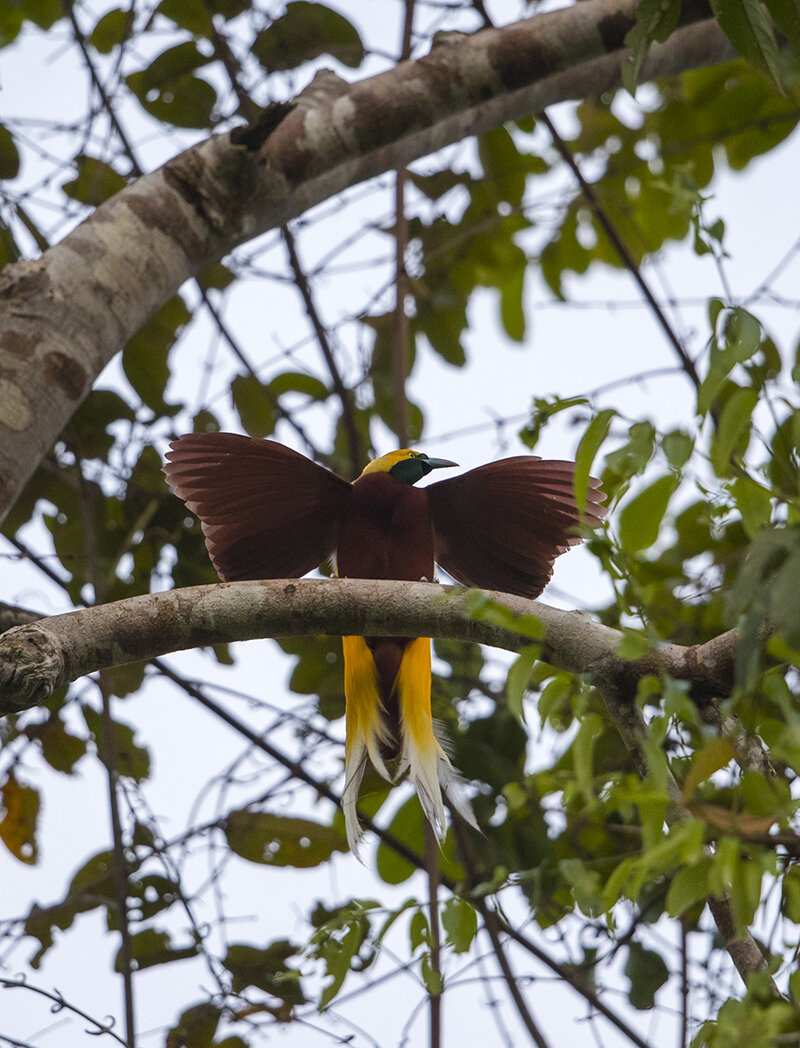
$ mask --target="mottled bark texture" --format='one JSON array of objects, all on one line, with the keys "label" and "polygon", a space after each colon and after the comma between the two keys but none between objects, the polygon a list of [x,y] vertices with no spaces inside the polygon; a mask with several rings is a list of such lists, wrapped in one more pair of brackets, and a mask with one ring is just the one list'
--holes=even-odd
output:
[{"label": "mottled bark texture", "polygon": [[[403,166],[442,147],[563,100],[591,96],[618,86],[624,37],[633,23],[636,0],[588,0],[575,6],[474,35],[441,34],[428,55],[351,86],[330,73],[321,73],[295,103],[269,110],[254,127],[212,137],[130,184],[38,260],[7,266],[0,275],[0,522],[102,369],[153,313],[188,279],[242,243],[297,216],[311,206],[381,172]],[[654,46],[641,74],[645,80],[728,59],[733,52],[702,3],[687,0],[681,13],[684,24],[664,45]]]},{"label": "mottled bark texture", "polygon": [[[517,652],[531,642],[531,616],[542,624],[541,659],[579,674],[590,674],[598,690],[613,693],[618,704],[635,706],[636,685],[644,674],[665,674],[686,681],[697,696],[728,693],[738,636],[733,630],[704,645],[691,647],[669,644],[636,661],[627,661],[616,654],[622,634],[579,612],[565,612],[540,603],[499,593],[487,594],[433,584],[341,579],[307,579],[225,583],[146,595],[48,618],[8,630],[0,639],[0,714],[12,713],[43,702],[56,687],[94,671],[195,647],[257,638],[325,634],[356,634],[372,636],[433,636],[478,642]],[[495,604],[509,610],[508,623],[499,624]],[[487,615],[480,611],[487,597],[491,601]],[[705,655],[713,648],[714,658],[709,662]]]}]

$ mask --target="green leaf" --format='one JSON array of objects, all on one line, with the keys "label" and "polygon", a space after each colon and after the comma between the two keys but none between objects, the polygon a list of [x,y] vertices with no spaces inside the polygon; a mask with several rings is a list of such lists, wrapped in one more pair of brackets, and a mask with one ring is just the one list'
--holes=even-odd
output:
[{"label": "green leaf", "polygon": [[656,991],[668,981],[669,971],[666,964],[661,956],[633,941],[628,948],[628,956],[624,971],[630,982],[629,998],[632,1006],[642,1011],[654,1007]]},{"label": "green leaf", "polygon": [[226,969],[231,973],[233,992],[239,994],[252,986],[264,991],[292,1005],[301,1005],[307,1001],[300,984],[300,973],[298,969],[287,967],[286,961],[300,952],[300,948],[286,940],[277,940],[264,949],[245,944],[233,944],[229,946],[223,962]]},{"label": "green leaf", "polygon": [[224,263],[218,262],[207,267],[198,274],[196,278],[198,285],[204,290],[214,289],[215,290],[223,290],[230,286],[236,279],[235,275]]},{"label": "green leaf", "polygon": [[529,685],[534,665],[541,653],[541,647],[537,645],[530,645],[523,648],[507,673],[506,698],[508,708],[515,716],[524,722],[524,698]]},{"label": "green leaf", "polygon": [[180,127],[204,129],[210,127],[212,112],[217,100],[217,92],[210,83],[195,76],[193,71],[213,60],[201,52],[193,41],[187,41],[168,49],[156,57],[146,70],[129,74],[126,78],[126,83],[144,109],[157,119]]},{"label": "green leaf", "polygon": [[575,456],[576,460],[574,478],[575,496],[577,505],[581,511],[585,508],[591,468],[598,451],[607,436],[612,420],[616,415],[616,411],[612,409],[604,409],[597,413],[587,427],[581,439]]},{"label": "green leaf", "polygon": [[625,628],[621,639],[615,650],[615,655],[623,659],[633,661],[644,657],[651,651],[652,645],[650,638],[646,635],[636,630]]},{"label": "green leaf", "polygon": [[602,881],[598,872],[581,859],[575,858],[567,858],[559,861],[558,866],[559,871],[569,885],[576,903],[584,913],[590,916],[598,917],[603,913],[604,907],[602,897]]},{"label": "green leaf", "polygon": [[335,851],[347,852],[347,840],[335,827],[306,819],[282,816],[270,813],[243,809],[229,813],[225,821],[225,832],[228,843],[232,850],[249,861],[275,866],[289,866],[297,868],[312,868],[328,861]]},{"label": "green leaf", "polygon": [[[112,721],[117,772],[123,776],[128,776],[140,783],[148,778],[151,765],[150,754],[146,747],[138,745],[135,741],[136,729],[124,723],[115,720]],[[98,751],[102,755],[104,750],[102,714],[88,706],[82,706],[82,712],[88,728],[93,734]]]},{"label": "green leaf", "polygon": [[113,886],[112,871],[114,858],[112,851],[104,850],[92,856],[76,871],[71,880],[68,891],[69,896],[88,894],[99,896],[110,901],[113,896]]},{"label": "green leaf", "polygon": [[426,989],[431,996],[438,996],[443,992],[444,986],[442,973],[438,969],[434,967],[432,957],[428,950],[421,957],[420,969],[422,978]]},{"label": "green leaf", "polygon": [[25,16],[41,29],[46,30],[51,28],[64,14],[63,8],[59,0],[24,0],[22,6]]},{"label": "green leaf", "polygon": [[711,454],[712,465],[718,477],[730,476],[732,469],[732,459],[735,454],[744,455],[749,442],[752,423],[752,416],[759,399],[756,391],[748,388],[737,388],[726,400],[721,413],[718,426],[712,443]]},{"label": "green leaf", "polygon": [[269,384],[270,391],[277,397],[289,392],[295,392],[303,394],[314,400],[324,401],[329,396],[330,392],[326,384],[314,376],[303,372],[286,372],[273,378]]},{"label": "green leaf", "polygon": [[2,816],[0,820],[0,838],[14,857],[26,864],[32,865],[38,861],[37,829],[40,806],[40,798],[37,790],[21,783],[11,771],[0,789],[0,797]]},{"label": "green leaf", "polygon": [[753,315],[740,307],[721,311],[717,316],[715,333],[711,338],[708,371],[700,386],[697,407],[698,413],[702,415],[706,414],[723,386],[725,380],[736,364],[742,364],[749,360],[760,347],[762,334],[760,322]]},{"label": "green leaf", "polygon": [[21,29],[24,22],[24,16],[19,7],[8,4],[0,4],[0,48],[5,47],[16,39]]},{"label": "green leaf", "polygon": [[306,0],[296,0],[287,4],[285,13],[257,35],[251,49],[254,56],[268,72],[292,69],[323,54],[329,55],[351,68],[357,68],[364,59],[364,48],[355,26],[342,15],[320,3],[313,3]]},{"label": "green leaf", "polygon": [[271,436],[280,417],[277,401],[272,389],[254,375],[237,375],[231,384],[231,394],[234,406],[238,412],[242,425],[250,436],[260,438]]},{"label": "green leaf", "polygon": [[457,954],[467,952],[470,948],[477,932],[477,913],[475,909],[467,900],[457,896],[452,896],[444,905],[441,916],[442,924],[447,936],[447,940]]},{"label": "green leaf", "polygon": [[[424,853],[424,835],[422,811],[417,798],[411,798],[401,806],[390,824],[390,833],[409,847],[421,857]],[[381,841],[377,854],[377,872],[384,882],[395,885],[407,880],[416,872],[417,867]]]},{"label": "green leaf", "polygon": [[86,740],[73,735],[67,731],[63,721],[56,713],[51,713],[47,720],[41,723],[31,724],[26,727],[25,733],[29,738],[37,740],[42,748],[42,755],[51,767],[66,774],[73,774],[75,765],[86,752]]},{"label": "green leaf", "polygon": [[794,864],[786,872],[781,883],[781,911],[793,925],[800,924],[800,869]]},{"label": "green leaf", "polygon": [[122,364],[126,377],[144,404],[156,414],[173,414],[178,410],[177,406],[169,404],[163,399],[170,376],[168,359],[170,351],[185,326],[191,318],[191,314],[182,298],[176,294],[149,318],[123,349]]},{"label": "green leaf", "polygon": [[212,15],[213,11],[210,4],[206,4],[203,0],[162,0],[157,9],[158,13],[164,17],[168,18],[177,25],[195,35],[209,38],[213,31]]},{"label": "green leaf", "polygon": [[661,523],[672,495],[677,487],[678,481],[672,474],[660,478],[646,488],[624,506],[618,515],[618,530],[621,545],[627,553],[634,553],[646,549],[658,539]]},{"label": "green leaf", "polygon": [[682,430],[673,430],[663,436],[661,445],[668,462],[671,468],[678,471],[684,466],[691,456],[694,449],[694,438]]},{"label": "green leaf", "polygon": [[14,139],[11,133],[4,125],[0,124],[0,179],[7,180],[16,178],[20,165],[20,156]]},{"label": "green leaf", "polygon": [[426,915],[421,909],[417,909],[411,916],[409,924],[409,941],[411,952],[414,953],[421,947],[430,945],[431,939],[430,926]]},{"label": "green leaf", "polygon": [[633,50],[631,54],[623,59],[622,73],[624,86],[631,95],[635,95],[635,91],[641,66],[647,55],[650,45],[655,40],[663,43],[676,28],[681,10],[681,0],[643,0],[637,5],[635,26],[625,36],[625,45]]},{"label": "green leaf", "polygon": [[133,13],[119,8],[115,8],[106,12],[97,22],[90,36],[90,43],[100,54],[109,54],[115,46],[122,44],[128,38],[133,27]]},{"label": "green leaf", "polygon": [[7,265],[18,261],[22,258],[22,253],[11,231],[5,223],[0,222],[0,270]]},{"label": "green leaf", "polygon": [[526,330],[524,299],[524,284],[526,268],[523,264],[512,269],[500,286],[501,321],[504,329],[509,338],[519,343],[524,341]]},{"label": "green leaf", "polygon": [[800,3],[796,0],[765,0],[766,7],[779,30],[787,39],[795,51],[800,53]]},{"label": "green leaf", "polygon": [[[131,948],[132,958],[135,962],[137,971],[179,960],[187,959],[197,955],[200,948],[198,943],[194,942],[185,947],[175,948],[168,932],[148,928],[131,936]],[[114,961],[114,971],[120,973],[123,969],[123,952],[121,947]]]},{"label": "green leaf", "polygon": [[606,455],[603,477],[603,485],[610,497],[619,497],[626,488],[627,482],[633,477],[642,473],[654,454],[656,433],[653,425],[648,421],[634,423],[629,429],[627,442],[619,448]]},{"label": "green leaf", "polygon": [[712,8],[720,26],[738,52],[758,70],[778,91],[783,92],[779,50],[772,26],[761,0],[712,0]]},{"label": "green leaf", "polygon": [[176,1026],[168,1031],[165,1042],[166,1048],[212,1048],[212,1042],[222,1016],[222,1011],[215,1005],[209,1002],[203,1002],[185,1010],[181,1015]]},{"label": "green leaf", "polygon": [[717,771],[727,766],[734,757],[734,752],[731,740],[726,737],[715,736],[710,739],[694,752],[689,770],[682,788],[682,798],[685,804],[690,800],[697,786]]},{"label": "green leaf", "polygon": [[112,391],[98,388],[92,390],[72,417],[69,424],[70,441],[83,459],[106,458],[115,442],[113,428],[115,424],[123,421],[134,422],[135,413],[122,397]]},{"label": "green leaf", "polygon": [[335,998],[360,951],[370,931],[368,911],[378,905],[371,901],[352,900],[330,912],[319,902],[311,915],[311,922],[317,929],[311,940],[310,955],[323,961],[325,965],[325,974],[331,976],[331,981],[324,987],[319,1006],[321,1011]]},{"label": "green leaf", "polygon": [[670,881],[666,897],[665,906],[666,911],[669,916],[675,918],[679,917],[698,904],[704,904],[709,893],[708,876],[711,861],[710,857],[703,857],[700,861],[683,867]]}]

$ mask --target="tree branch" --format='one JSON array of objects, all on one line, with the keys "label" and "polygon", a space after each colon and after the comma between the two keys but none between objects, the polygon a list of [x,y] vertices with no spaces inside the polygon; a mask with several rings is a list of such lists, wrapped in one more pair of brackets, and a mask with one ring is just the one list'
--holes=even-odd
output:
[{"label": "tree branch", "polygon": [[[633,23],[636,0],[588,0],[578,5],[472,35],[440,34],[430,54],[353,85],[346,84],[329,72],[321,73],[295,102],[268,110],[261,124],[237,133],[215,136],[177,156],[160,169],[131,183],[40,259],[5,266],[0,279],[0,521],[103,367],[153,313],[188,279],[242,243],[301,214],[311,206],[377,174],[403,166],[449,144],[567,99],[586,97],[619,87],[623,38]],[[665,76],[732,57],[731,47],[714,22],[703,21],[679,30],[664,44],[653,46],[642,73],[643,79]],[[695,1],[682,4],[684,23],[708,18],[708,7]]]},{"label": "tree branch", "polygon": [[589,675],[601,691],[612,689],[623,707],[634,702],[638,681],[646,674],[662,674],[688,681],[697,700],[730,692],[738,634],[734,629],[703,645],[685,647],[671,643],[633,662],[615,655],[622,635],[581,612],[567,612],[521,598],[434,584],[346,579],[306,579],[221,583],[140,596],[48,618],[9,630],[0,639],[0,713],[13,713],[43,702],[56,687],[95,671],[190,648],[259,638],[322,634],[357,634],[373,636],[435,636],[482,643],[516,652],[531,643],[532,617],[544,626],[545,638],[539,642],[541,659],[572,672]]}]

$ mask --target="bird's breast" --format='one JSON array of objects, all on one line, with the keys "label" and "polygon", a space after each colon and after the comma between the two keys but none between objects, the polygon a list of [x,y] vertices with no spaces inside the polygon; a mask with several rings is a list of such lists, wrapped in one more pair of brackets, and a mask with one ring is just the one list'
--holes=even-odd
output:
[{"label": "bird's breast", "polygon": [[363,476],[354,482],[348,508],[342,521],[336,557],[338,574],[342,577],[386,579],[418,581],[424,578],[432,582],[434,569],[432,529],[426,491],[398,481],[388,474],[376,473]]}]

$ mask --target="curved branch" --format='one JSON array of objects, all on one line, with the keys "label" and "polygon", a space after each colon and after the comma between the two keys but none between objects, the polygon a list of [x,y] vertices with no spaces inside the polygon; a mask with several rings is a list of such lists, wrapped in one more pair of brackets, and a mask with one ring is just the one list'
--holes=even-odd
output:
[{"label": "curved branch", "polygon": [[[565,100],[594,95],[619,87],[624,37],[633,24],[637,0],[587,0],[581,4],[473,35],[442,34],[427,56],[350,86],[329,72],[321,73],[293,104],[273,106],[254,127],[209,138],[123,189],[40,259],[7,266],[0,275],[0,521],[103,367],[153,313],[186,281],[242,243],[301,214],[311,206],[384,171],[402,166],[452,143]],[[653,46],[642,73],[643,79],[670,75],[732,57],[732,47],[712,20],[705,2],[685,0],[681,17],[686,25],[662,45]]]},{"label": "curved branch", "polygon": [[0,713],[9,714],[43,702],[56,687],[95,671],[195,647],[260,638],[323,634],[382,636],[432,636],[477,642],[517,652],[532,642],[538,620],[544,630],[544,639],[536,640],[543,660],[575,673],[590,675],[600,690],[611,690],[625,702],[634,701],[638,682],[643,675],[667,673],[673,678],[687,680],[696,695],[725,694],[729,690],[738,634],[733,630],[704,645],[691,647],[669,644],[633,662],[616,655],[622,634],[593,620],[587,613],[562,611],[541,603],[503,594],[421,583],[342,579],[306,579],[223,583],[145,595],[48,618],[12,629],[0,637]]}]

